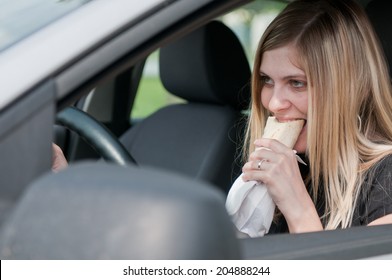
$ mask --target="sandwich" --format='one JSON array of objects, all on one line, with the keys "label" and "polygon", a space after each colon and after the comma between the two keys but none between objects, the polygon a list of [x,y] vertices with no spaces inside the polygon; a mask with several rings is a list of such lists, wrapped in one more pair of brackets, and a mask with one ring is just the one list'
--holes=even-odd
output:
[{"label": "sandwich", "polygon": [[280,122],[274,117],[268,117],[264,131],[263,138],[275,139],[279,141],[284,144],[291,149],[293,148],[302,129],[304,125],[305,121],[300,119],[284,122]]}]

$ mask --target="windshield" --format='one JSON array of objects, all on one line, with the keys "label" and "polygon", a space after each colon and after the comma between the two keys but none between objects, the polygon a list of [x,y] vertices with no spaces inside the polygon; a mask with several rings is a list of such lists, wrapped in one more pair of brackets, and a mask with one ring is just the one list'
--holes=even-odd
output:
[{"label": "windshield", "polygon": [[4,49],[57,19],[84,4],[92,0],[0,0],[0,51],[4,50]]}]

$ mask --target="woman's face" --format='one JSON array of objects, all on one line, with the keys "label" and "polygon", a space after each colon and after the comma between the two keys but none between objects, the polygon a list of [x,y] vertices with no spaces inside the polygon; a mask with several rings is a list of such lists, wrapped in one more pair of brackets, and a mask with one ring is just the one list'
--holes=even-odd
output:
[{"label": "woman's face", "polygon": [[[296,66],[296,52],[293,46],[288,45],[283,47],[264,52],[260,69],[260,77],[264,85],[261,91],[261,97],[262,105],[267,109],[281,122],[297,119],[302,119],[307,120],[308,99],[307,78],[303,70]],[[307,142],[307,122],[305,125],[294,147],[297,152],[302,153],[306,152]]]}]

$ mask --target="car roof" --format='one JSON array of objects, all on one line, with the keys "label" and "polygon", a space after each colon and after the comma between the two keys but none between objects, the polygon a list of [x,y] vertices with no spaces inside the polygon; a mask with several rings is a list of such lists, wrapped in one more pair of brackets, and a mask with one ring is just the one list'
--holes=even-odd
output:
[{"label": "car roof", "polygon": [[47,25],[92,0],[57,1],[35,0],[21,0],[17,1],[7,0],[3,0],[0,4],[1,13],[0,14],[0,20],[2,24],[0,26],[0,51],[1,51],[18,41],[28,36]]},{"label": "car roof", "polygon": [[[156,0],[134,1],[114,0],[112,1],[91,1],[77,8],[68,8],[57,14],[58,20],[53,20],[57,17],[49,17],[37,24],[20,32],[15,37],[8,40],[3,40],[3,49],[0,53],[0,75],[8,78],[1,81],[2,93],[0,97],[0,110],[22,94],[47,78],[60,72],[69,65],[78,60],[82,54],[86,54],[104,44],[123,30],[135,26],[153,14],[159,11],[172,2],[186,2],[184,1]],[[7,27],[12,29],[11,17],[9,15]],[[20,16],[20,13],[15,13],[14,16]]]}]

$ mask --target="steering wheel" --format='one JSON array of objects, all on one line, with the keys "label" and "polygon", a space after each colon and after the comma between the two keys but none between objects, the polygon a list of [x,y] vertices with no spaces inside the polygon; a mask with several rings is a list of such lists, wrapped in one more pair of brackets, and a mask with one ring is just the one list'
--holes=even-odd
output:
[{"label": "steering wheel", "polygon": [[136,164],[136,162],[126,149],[120,142],[114,134],[102,124],[86,113],[74,107],[67,107],[56,115],[56,124],[63,126],[74,132],[87,142],[92,148],[108,162],[112,162],[121,165]]}]

